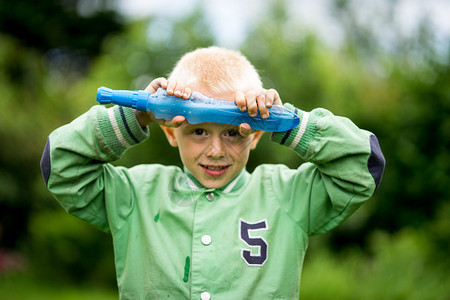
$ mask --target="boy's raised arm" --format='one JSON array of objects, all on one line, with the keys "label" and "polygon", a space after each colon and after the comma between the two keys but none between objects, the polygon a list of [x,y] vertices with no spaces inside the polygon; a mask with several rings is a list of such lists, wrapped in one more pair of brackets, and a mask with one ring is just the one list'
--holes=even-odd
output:
[{"label": "boy's raised arm", "polygon": [[106,231],[109,230],[107,222],[104,198],[104,189],[106,178],[121,177],[121,168],[115,168],[106,163],[118,159],[128,148],[141,142],[149,136],[147,128],[142,129],[137,121],[133,110],[117,106],[107,109],[101,106],[95,106],[87,112],[68,124],[57,129],[50,134],[41,161],[41,168],[43,177],[48,188],[64,208],[70,213]]},{"label": "boy's raised arm", "polygon": [[299,154],[301,158],[308,162],[299,167],[296,174],[284,181],[282,173],[274,177],[274,185],[280,185],[280,199],[289,199],[282,203],[289,214],[311,235],[328,231],[335,227],[344,220],[352,213],[365,201],[370,198],[380,183],[384,169],[385,161],[376,137],[372,133],[360,129],[347,118],[335,116],[330,112],[324,109],[316,109],[310,112],[304,112],[286,103],[286,106],[297,113],[301,119],[300,124],[292,130],[273,134],[272,140],[282,145],[289,147]]},{"label": "boy's raised arm", "polygon": [[[106,219],[107,209],[112,209],[120,216],[120,210],[128,210],[127,205],[122,198],[121,203],[113,203],[117,200],[112,196],[106,209],[105,198],[105,186],[107,182],[114,182],[114,187],[109,189],[113,196],[115,188],[124,191],[130,188],[127,184],[129,174],[124,174],[128,171],[123,168],[116,168],[107,163],[119,159],[127,149],[143,141],[149,136],[148,125],[154,123],[171,127],[179,127],[186,119],[182,116],[177,116],[170,120],[164,120],[156,119],[151,111],[142,112],[125,107],[117,106],[106,108],[102,106],[94,106],[93,108],[67,125],[60,127],[50,134],[41,161],[41,168],[43,177],[48,188],[64,208],[70,213],[106,231],[110,230]],[[188,99],[191,93],[188,88],[177,86],[175,81],[170,82],[163,78],[157,78],[150,83],[146,90],[153,94],[160,87],[168,89],[168,93],[177,93],[183,88],[184,93],[176,95]]]}]

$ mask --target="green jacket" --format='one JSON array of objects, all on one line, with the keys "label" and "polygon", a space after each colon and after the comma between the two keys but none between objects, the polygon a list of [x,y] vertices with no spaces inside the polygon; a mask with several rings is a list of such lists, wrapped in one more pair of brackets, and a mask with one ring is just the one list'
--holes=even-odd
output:
[{"label": "green jacket", "polygon": [[380,182],[384,168],[384,160],[375,135],[359,129],[348,119],[334,116],[327,110],[317,109],[307,113],[287,105],[290,109],[295,109],[301,119],[300,126],[289,131],[273,134],[272,140],[291,148],[307,161],[294,170],[282,165],[260,165],[250,175],[245,169],[226,186],[220,189],[204,189],[188,171],[172,166],[154,165],[139,165],[132,168],[116,167],[108,163],[121,157],[126,149],[145,140],[149,136],[148,129],[140,128],[132,110],[118,106],[107,109],[98,105],[69,124],[54,131],[49,137],[41,163],[42,172],[49,190],[69,213],[111,234],[113,240],[117,280],[121,299],[298,299],[302,266],[309,236],[329,231],[342,222],[371,196]]}]

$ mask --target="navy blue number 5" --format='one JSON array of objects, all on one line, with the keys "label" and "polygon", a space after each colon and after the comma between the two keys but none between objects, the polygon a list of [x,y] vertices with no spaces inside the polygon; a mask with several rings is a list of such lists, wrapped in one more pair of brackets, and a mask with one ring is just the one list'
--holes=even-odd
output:
[{"label": "navy blue number 5", "polygon": [[257,248],[257,253],[253,254],[251,250],[246,249],[242,249],[241,254],[242,257],[247,264],[251,266],[262,266],[266,262],[268,255],[268,245],[263,237],[253,236],[250,234],[252,231],[267,230],[268,228],[266,219],[262,221],[255,223],[249,223],[241,219],[240,220],[240,237],[248,246],[253,248]]}]

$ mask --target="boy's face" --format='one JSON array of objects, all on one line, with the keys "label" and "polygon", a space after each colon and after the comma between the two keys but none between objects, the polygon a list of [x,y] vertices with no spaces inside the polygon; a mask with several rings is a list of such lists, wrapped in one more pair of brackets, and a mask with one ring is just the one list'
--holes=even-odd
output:
[{"label": "boy's face", "polygon": [[[171,145],[179,148],[181,159],[184,165],[201,184],[207,188],[221,188],[231,181],[245,166],[248,160],[250,150],[255,148],[263,132],[257,132],[244,137],[239,134],[239,127],[233,125],[218,123],[202,123],[193,125],[186,122],[177,128],[162,127]],[[235,95],[213,94],[197,89],[198,91],[207,96],[215,98],[233,101]]]}]

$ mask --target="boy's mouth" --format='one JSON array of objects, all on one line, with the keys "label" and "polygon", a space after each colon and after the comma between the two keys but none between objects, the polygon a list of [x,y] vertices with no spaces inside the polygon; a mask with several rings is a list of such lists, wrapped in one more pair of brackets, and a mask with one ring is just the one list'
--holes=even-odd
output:
[{"label": "boy's mouth", "polygon": [[226,173],[227,170],[229,169],[230,165],[223,166],[215,165],[202,165],[201,163],[200,167],[201,166],[206,175],[213,177],[219,177]]}]

